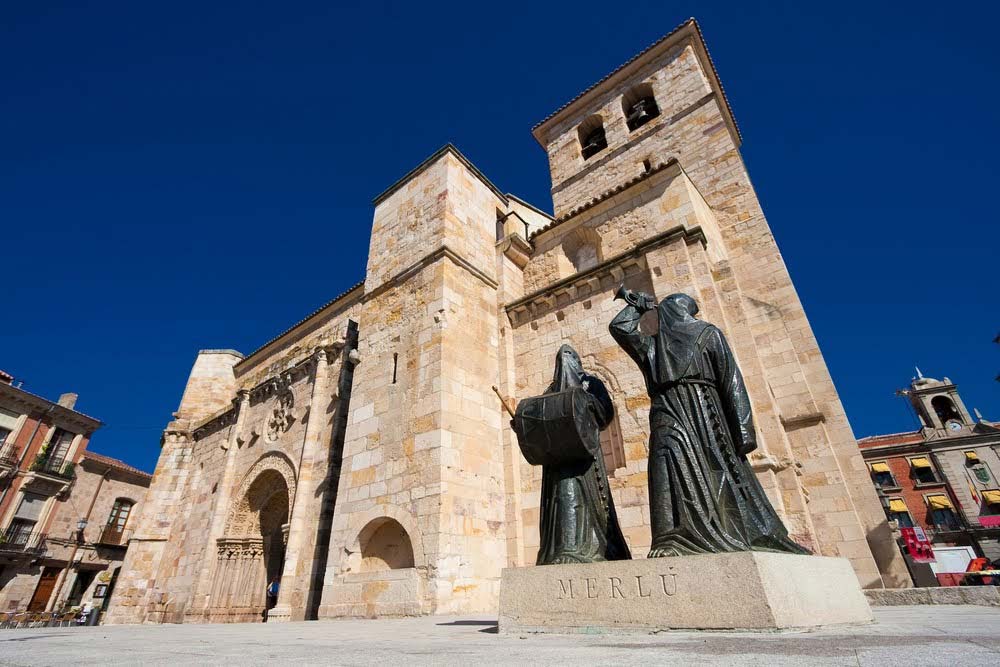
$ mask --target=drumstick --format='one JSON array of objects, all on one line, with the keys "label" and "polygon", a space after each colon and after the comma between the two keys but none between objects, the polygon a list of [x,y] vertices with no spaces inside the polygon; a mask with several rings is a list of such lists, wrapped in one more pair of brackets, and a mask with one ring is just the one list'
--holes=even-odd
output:
[{"label": "drumstick", "polygon": [[500,392],[497,386],[493,385],[492,389],[496,394],[501,401],[504,408],[510,416],[511,418],[515,418],[515,414],[508,404],[507,401]]}]

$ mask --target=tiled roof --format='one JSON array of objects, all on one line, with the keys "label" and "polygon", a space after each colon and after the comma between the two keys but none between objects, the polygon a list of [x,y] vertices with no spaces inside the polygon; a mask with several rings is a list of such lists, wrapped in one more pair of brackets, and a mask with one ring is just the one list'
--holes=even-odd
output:
[{"label": "tiled roof", "polygon": [[153,478],[151,474],[134,467],[120,460],[93,452],[88,450],[84,453],[83,458],[89,460],[94,461],[119,470],[130,473],[150,479]]},{"label": "tiled roof", "polygon": [[365,281],[361,280],[350,287],[303,318],[268,341],[246,356],[235,365],[238,366],[244,363],[258,353],[273,343],[294,330],[352,292],[364,285]]},{"label": "tiled roof", "polygon": [[904,432],[870,436],[858,439],[858,444],[860,448],[887,445],[921,443],[924,439],[920,431],[910,431]]},{"label": "tiled roof", "polygon": [[678,164],[678,160],[672,156],[666,161],[625,182],[620,184],[609,190],[576,207],[558,218],[553,219],[550,223],[534,231],[528,240],[534,240],[537,236],[554,228],[585,211],[645,180],[673,166]]},{"label": "tiled roof", "polygon": [[12,390],[15,392],[19,392],[38,401],[43,402],[49,406],[54,410],[60,410],[83,419],[92,422],[94,429],[98,428],[104,424],[96,418],[81,412],[74,408],[69,408],[37,394],[28,391],[23,388],[4,383],[0,385],[4,391]]}]

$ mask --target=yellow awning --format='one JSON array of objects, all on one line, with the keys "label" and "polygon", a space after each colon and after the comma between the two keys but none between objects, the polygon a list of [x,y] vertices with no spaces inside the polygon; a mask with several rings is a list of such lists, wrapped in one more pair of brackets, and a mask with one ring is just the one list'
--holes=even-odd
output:
[{"label": "yellow awning", "polygon": [[871,467],[872,472],[881,473],[887,473],[891,471],[886,463],[873,463]]},{"label": "yellow awning", "polygon": [[974,462],[979,463],[979,457],[975,451],[966,451],[965,454],[966,460],[970,462]]},{"label": "yellow awning", "polygon": [[1000,490],[984,490],[981,492],[983,498],[987,503],[992,504],[1000,504]]},{"label": "yellow awning", "polygon": [[915,468],[930,468],[931,465],[928,459],[924,457],[919,457],[911,460],[911,465]]},{"label": "yellow awning", "polygon": [[892,512],[909,512],[906,503],[901,499],[889,499],[889,510]]},{"label": "yellow awning", "polygon": [[929,508],[933,510],[938,509],[954,509],[952,504],[948,497],[942,494],[927,496],[926,500]]}]

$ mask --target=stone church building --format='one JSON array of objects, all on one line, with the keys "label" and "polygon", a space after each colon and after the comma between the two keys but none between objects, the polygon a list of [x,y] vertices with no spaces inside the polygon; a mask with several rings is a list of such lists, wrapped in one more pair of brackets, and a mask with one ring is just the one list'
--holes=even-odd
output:
[{"label": "stone church building", "polygon": [[229,350],[204,350],[198,354],[177,411],[163,434],[161,455],[112,600],[108,623],[260,620],[267,583],[280,576],[280,593],[270,620],[364,616],[487,612],[496,609],[501,568],[533,565],[537,551],[541,470],[525,463],[493,387],[513,399],[541,393],[550,380],[557,348],[568,341],[611,390],[619,414],[603,438],[611,489],[632,554],[643,556],[650,542],[646,471],[649,403],[639,370],[612,339],[606,326],[622,305],[612,300],[619,283],[662,297],[683,290],[699,300],[702,317],[725,330],[744,373],[754,405],[760,445],[751,462],[794,539],[819,554],[849,558],[864,587],[909,586],[908,573],[895,547],[872,552],[888,525],[831,378],[740,156],[741,135],[697,24],[691,19],[541,121],[532,132],[549,157],[554,217],[498,188],[453,146],[446,145],[376,197],[367,270],[362,280],[248,356]]}]

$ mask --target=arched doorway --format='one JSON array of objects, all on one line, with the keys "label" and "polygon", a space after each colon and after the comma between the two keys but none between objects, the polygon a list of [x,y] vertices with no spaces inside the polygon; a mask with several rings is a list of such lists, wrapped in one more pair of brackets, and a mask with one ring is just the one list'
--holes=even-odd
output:
[{"label": "arched doorway", "polygon": [[285,528],[289,517],[289,500],[288,489],[282,476],[276,471],[270,470],[261,474],[247,492],[247,504],[251,513],[256,515],[255,524],[251,530],[261,537],[263,551],[262,558],[267,582],[280,577],[284,563],[286,540]]},{"label": "arched doorway", "polygon": [[218,556],[209,612],[211,620],[230,621],[260,621],[266,605],[266,589],[269,583],[280,576],[283,570],[291,499],[294,492],[294,479],[290,477],[291,467],[282,459],[278,459],[279,465],[267,465],[264,459],[252,468],[238,491],[228,519],[225,536],[218,541]]}]

